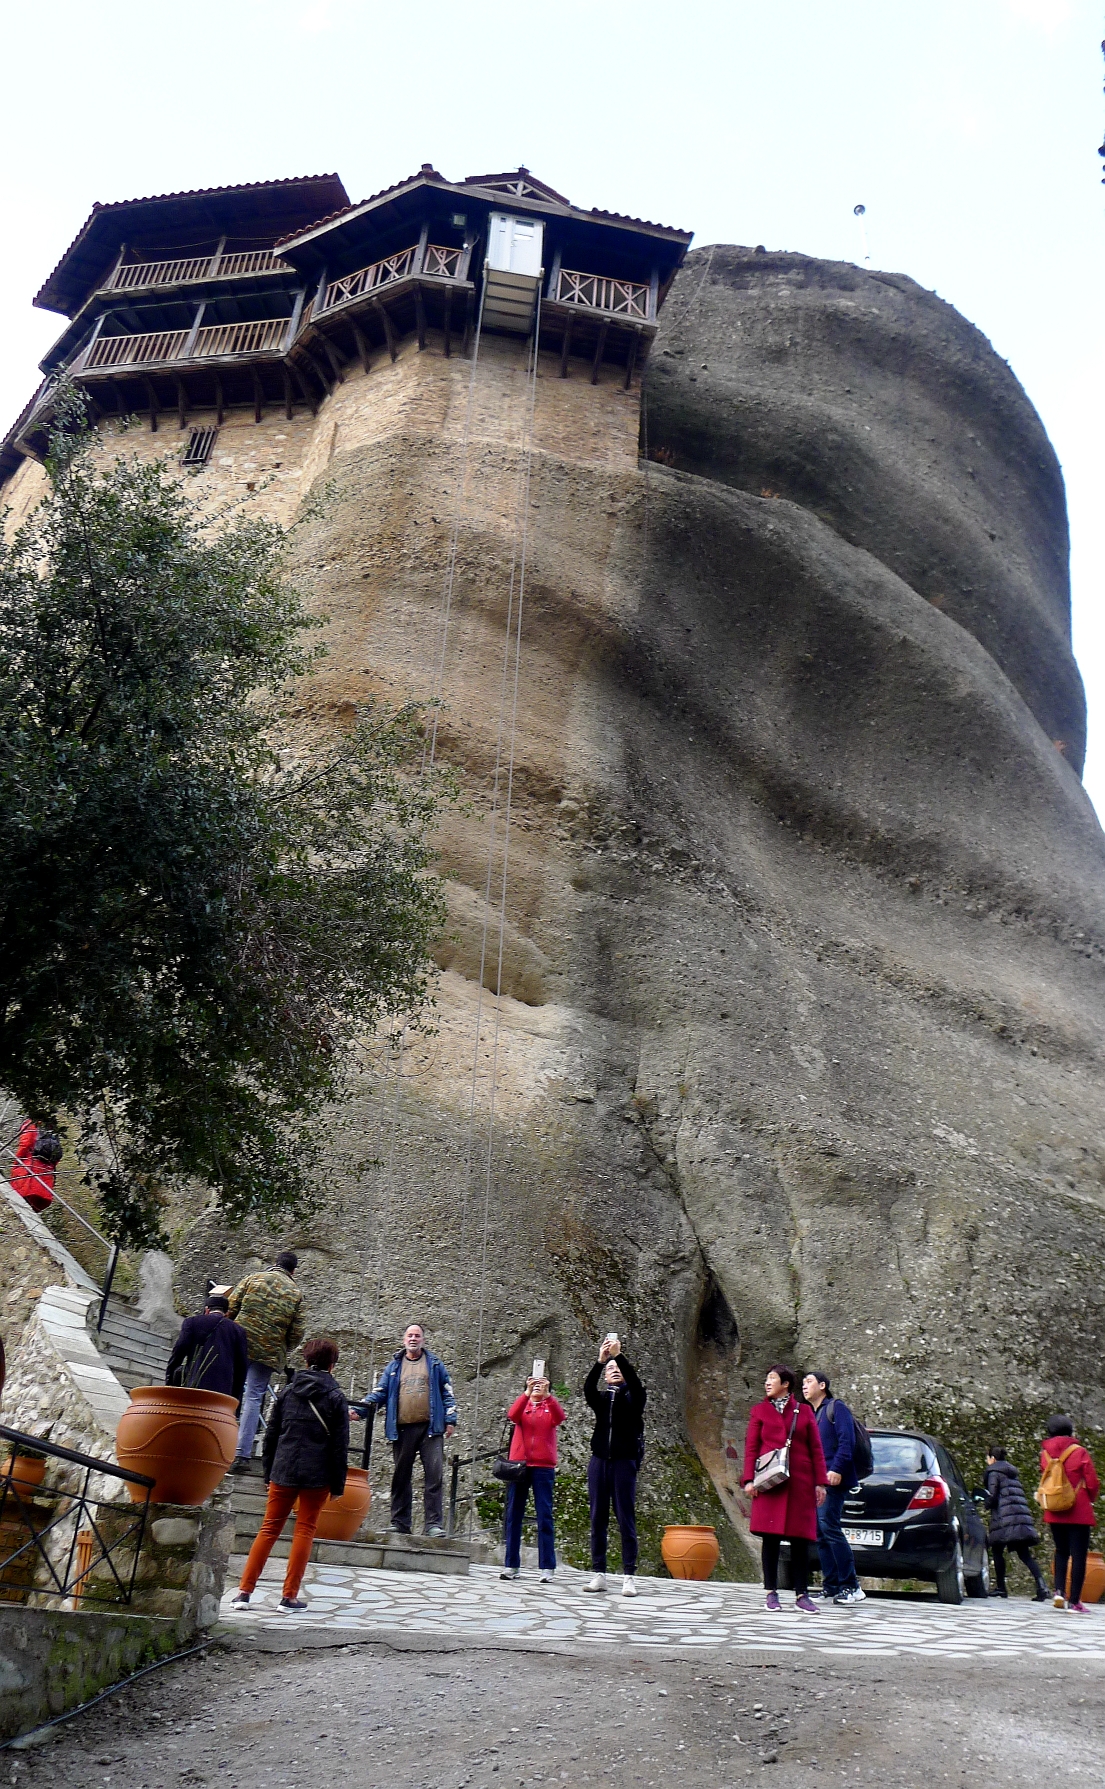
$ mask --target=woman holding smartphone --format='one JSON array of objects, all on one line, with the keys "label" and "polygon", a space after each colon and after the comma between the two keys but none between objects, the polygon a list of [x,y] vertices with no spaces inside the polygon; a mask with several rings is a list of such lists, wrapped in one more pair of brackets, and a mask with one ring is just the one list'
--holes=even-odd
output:
[{"label": "woman holding smartphone", "polygon": [[566,1412],[551,1392],[547,1376],[527,1378],[525,1392],[510,1405],[506,1419],[514,1425],[508,1458],[525,1463],[526,1473],[508,1486],[505,1522],[505,1564],[501,1579],[519,1578],[522,1525],[528,1496],[532,1487],[538,1535],[538,1558],[541,1584],[553,1581],[556,1565],[553,1513],[553,1493],[557,1456],[557,1429],[565,1419]]}]

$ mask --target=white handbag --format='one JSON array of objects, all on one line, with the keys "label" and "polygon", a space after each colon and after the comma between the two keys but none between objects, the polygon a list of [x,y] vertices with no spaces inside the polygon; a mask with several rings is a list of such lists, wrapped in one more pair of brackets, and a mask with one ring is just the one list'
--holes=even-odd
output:
[{"label": "white handbag", "polygon": [[775,1490],[790,1481],[790,1451],[798,1420],[800,1408],[797,1403],[786,1442],[782,1446],[771,1449],[756,1458],[751,1490],[753,1496]]}]

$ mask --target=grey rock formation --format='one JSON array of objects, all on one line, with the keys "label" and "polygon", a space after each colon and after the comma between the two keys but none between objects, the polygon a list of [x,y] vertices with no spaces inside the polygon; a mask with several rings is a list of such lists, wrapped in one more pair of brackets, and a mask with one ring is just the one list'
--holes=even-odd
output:
[{"label": "grey rock formation", "polygon": [[[676,284],[646,383],[648,453],[639,467],[593,463],[554,443],[534,463],[502,1015],[487,996],[473,1049],[485,907],[488,797],[511,548],[507,499],[520,467],[514,446],[481,449],[479,499],[461,527],[454,641],[440,739],[473,801],[443,832],[443,863],[454,883],[437,1037],[405,1053],[398,1121],[384,1052],[348,1130],[382,1166],[359,1176],[336,1168],[328,1208],[294,1236],[314,1326],[338,1332],[360,1380],[414,1315],[456,1369],[466,1422],[488,1446],[533,1354],[576,1389],[603,1331],[619,1329],[651,1384],[651,1442],[669,1518],[703,1502],[677,1468],[688,1436],[735,1515],[725,1454],[773,1356],[823,1365],[871,1421],[937,1423],[973,1457],[986,1427],[1030,1457],[1034,1426],[1057,1401],[1091,1430],[1105,1430],[1099,1262],[1105,1235],[1103,1000],[1105,841],[1078,779],[1085,711],[1070,648],[1063,493],[1054,456],[1024,392],[974,329],[911,282],[792,257],[721,249],[694,254]],[[387,439],[337,447],[295,549],[339,643],[325,696],[337,713],[364,688],[365,669],[391,694],[425,692],[415,659],[435,634],[455,455],[429,406]],[[191,1230],[180,1263],[189,1307],[208,1271],[230,1280],[275,1239],[224,1233],[210,1216]],[[576,1401],[566,1456],[579,1469],[587,1428]],[[491,1058],[497,1061],[494,1147],[487,1167]]]}]

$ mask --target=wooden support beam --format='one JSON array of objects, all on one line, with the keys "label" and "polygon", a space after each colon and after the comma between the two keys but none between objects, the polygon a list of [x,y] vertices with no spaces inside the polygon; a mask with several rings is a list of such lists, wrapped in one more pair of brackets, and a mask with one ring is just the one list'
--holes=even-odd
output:
[{"label": "wooden support beam", "polygon": [[600,327],[592,365],[591,380],[592,385],[597,384],[600,365],[603,357],[609,327],[607,323],[603,322]]},{"label": "wooden support beam", "polygon": [[453,291],[452,286],[447,286],[444,297],[444,356],[447,358],[451,357],[451,314]]},{"label": "wooden support beam", "polygon": [[472,347],[475,316],[475,292],[469,291],[466,298],[465,318],[462,353],[465,358],[470,357]]},{"label": "wooden support beam", "polygon": [[351,320],[351,329],[356,349],[360,359],[363,371],[366,375],[370,371],[371,359],[369,345],[363,332],[355,321]]},{"label": "wooden support beam", "polygon": [[429,225],[428,220],[423,222],[413,264],[412,271],[415,275],[421,274],[424,267],[426,250],[428,241]]},{"label": "wooden support beam", "polygon": [[332,390],[331,384],[325,373],[321,364],[305,343],[299,343],[299,351],[321,385],[325,394],[329,395]]},{"label": "wooden support beam", "polygon": [[258,369],[252,368],[252,379],[254,403],[254,418],[255,424],[259,424],[262,419],[264,400],[264,390]]},{"label": "wooden support beam", "polygon": [[628,352],[624,388],[629,391],[637,359],[641,337],[639,330],[634,330]]},{"label": "wooden support beam", "polygon": [[327,336],[320,334],[319,339],[333,372],[336,384],[344,383],[344,368],[343,363],[334,345]]},{"label": "wooden support beam", "polygon": [[374,302],[374,308],[380,318],[384,332],[386,342],[391,359],[394,364],[398,356],[398,349],[395,336],[389,315],[386,308],[378,298]]},{"label": "wooden support beam", "polygon": [[573,319],[569,316],[565,323],[561,349],[560,370],[560,378],[568,378],[568,367],[573,323]]},{"label": "wooden support beam", "polygon": [[178,427],[181,431],[186,427],[187,419],[187,392],[183,381],[178,375],[175,380],[177,393]]},{"label": "wooden support beam", "polygon": [[289,364],[291,373],[298,385],[304,401],[310,410],[313,417],[317,415],[318,407],[315,397],[298,366],[293,362]]},{"label": "wooden support beam", "polygon": [[160,406],[151,380],[144,377],[142,382],[147,396],[148,406],[149,424],[151,432],[157,432]]},{"label": "wooden support beam", "polygon": [[421,285],[415,284],[414,297],[418,345],[419,351],[423,351],[426,346],[426,316]]},{"label": "wooden support beam", "polygon": [[303,287],[296,290],[293,309],[284,343],[284,352],[289,353],[298,333],[301,321],[305,295]]},{"label": "wooden support beam", "polygon": [[326,291],[328,284],[328,268],[324,265],[321,271],[311,312],[312,317],[318,316],[324,308]]},{"label": "wooden support beam", "polygon": [[286,366],[281,369],[283,376],[285,420],[293,420],[294,410],[293,390],[291,376]]},{"label": "wooden support beam", "polygon": [[216,373],[215,378],[216,408],[216,417],[217,425],[221,427],[224,420],[224,397],[221,376]]}]

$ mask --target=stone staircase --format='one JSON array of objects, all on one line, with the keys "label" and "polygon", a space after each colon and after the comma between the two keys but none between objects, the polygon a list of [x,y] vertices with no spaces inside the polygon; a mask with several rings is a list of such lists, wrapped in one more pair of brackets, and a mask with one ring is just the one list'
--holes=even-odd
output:
[{"label": "stone staircase", "polygon": [[98,1303],[89,1308],[88,1323],[92,1340],[123,1387],[128,1391],[137,1386],[163,1384],[174,1337],[168,1331],[144,1321],[130,1305],[113,1294],[109,1299],[102,1329],[97,1332],[95,1326],[99,1311]]},{"label": "stone staircase", "polygon": [[[485,1561],[489,1556],[486,1546],[453,1538],[437,1539],[416,1535],[406,1536],[362,1530],[360,1538],[349,1542],[315,1541],[311,1556],[315,1564],[370,1568],[467,1576],[471,1564]],[[234,1553],[246,1554],[260,1526],[265,1507],[266,1496],[260,1460],[250,1462],[250,1474],[226,1480],[232,1486],[231,1505],[236,1517]],[[290,1550],[292,1527],[291,1520],[273,1550],[273,1558],[286,1558]]]}]

